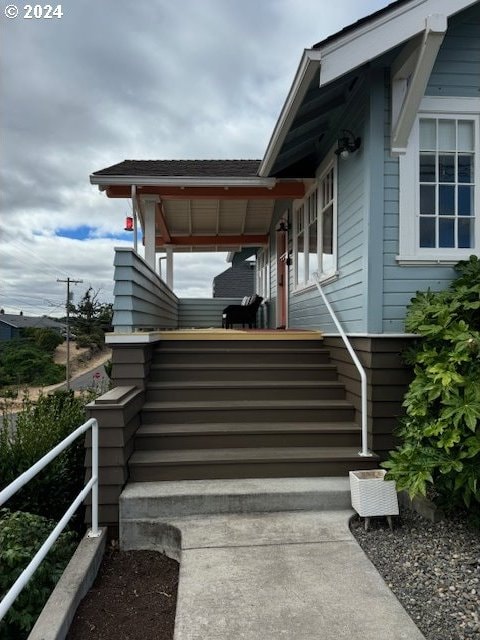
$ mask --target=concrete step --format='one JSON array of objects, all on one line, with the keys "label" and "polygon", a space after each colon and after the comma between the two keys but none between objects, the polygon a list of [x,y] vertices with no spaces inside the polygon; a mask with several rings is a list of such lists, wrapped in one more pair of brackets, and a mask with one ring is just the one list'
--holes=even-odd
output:
[{"label": "concrete step", "polygon": [[348,475],[348,470],[377,467],[378,457],[362,458],[358,455],[359,448],[351,447],[276,447],[246,448],[173,450],[153,451],[135,451],[129,461],[130,479],[134,482],[173,480],[236,478],[260,478],[334,476]]},{"label": "concrete step", "polygon": [[180,517],[219,514],[294,511],[320,511],[351,508],[349,480],[347,474],[343,477],[236,479],[152,482],[128,482],[120,497],[120,518],[129,520],[155,518],[161,518],[166,521]]},{"label": "concrete step", "polygon": [[206,402],[211,401],[244,400],[252,401],[257,400],[285,400],[290,398],[294,400],[331,399],[345,399],[345,387],[342,383],[335,381],[306,381],[296,379],[292,381],[251,381],[248,377],[242,381],[217,381],[213,382],[193,380],[188,382],[149,382],[146,391],[146,402],[179,401],[183,402],[198,401]]},{"label": "concrete step", "polygon": [[337,366],[329,364],[296,364],[286,361],[281,368],[276,364],[240,364],[236,365],[199,363],[193,364],[163,364],[159,362],[152,364],[150,371],[150,380],[156,382],[166,381],[173,382],[194,380],[215,381],[243,381],[247,379],[251,381],[269,381],[273,379],[279,382],[299,379],[312,381],[317,380],[337,380]]},{"label": "concrete step", "polygon": [[163,423],[187,423],[228,422],[296,422],[353,422],[355,411],[353,405],[345,400],[277,400],[273,401],[257,400],[231,400],[229,401],[201,402],[145,402],[142,411],[142,424]]},{"label": "concrete step", "polygon": [[353,422],[342,422],[326,423],[308,422],[304,423],[256,422],[250,423],[151,424],[142,425],[137,431],[135,437],[135,446],[136,450],[216,448],[255,447],[276,447],[285,446],[289,447],[322,446],[359,446],[361,433],[358,425]]}]

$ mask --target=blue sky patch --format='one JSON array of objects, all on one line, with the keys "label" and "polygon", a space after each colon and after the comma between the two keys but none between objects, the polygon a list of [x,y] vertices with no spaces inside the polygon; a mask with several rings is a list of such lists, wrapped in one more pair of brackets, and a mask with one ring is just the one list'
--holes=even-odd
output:
[{"label": "blue sky patch", "polygon": [[133,232],[125,232],[119,229],[117,232],[105,233],[101,233],[97,228],[86,225],[81,225],[77,227],[65,227],[57,228],[55,231],[56,236],[83,241],[93,239],[99,239],[103,238],[108,239],[123,240],[121,241],[130,240],[133,242]]}]

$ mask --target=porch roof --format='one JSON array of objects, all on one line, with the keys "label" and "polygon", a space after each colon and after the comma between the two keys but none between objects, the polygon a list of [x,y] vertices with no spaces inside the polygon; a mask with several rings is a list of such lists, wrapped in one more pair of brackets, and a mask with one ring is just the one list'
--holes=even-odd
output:
[{"label": "porch roof", "polygon": [[258,176],[257,171],[261,160],[126,160],[120,163],[95,172],[90,177],[90,181],[111,198],[132,198],[144,229],[145,224],[144,208],[147,202],[155,202],[155,250],[160,251],[169,247],[176,251],[238,251],[245,247],[254,247],[266,245],[276,199],[302,198],[306,190],[303,180],[280,180]]}]

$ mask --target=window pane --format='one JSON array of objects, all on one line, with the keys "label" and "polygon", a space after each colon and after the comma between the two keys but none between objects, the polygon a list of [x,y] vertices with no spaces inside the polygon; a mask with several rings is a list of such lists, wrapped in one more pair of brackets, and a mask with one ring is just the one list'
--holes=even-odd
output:
[{"label": "window pane", "polygon": [[474,129],[472,121],[458,121],[458,151],[474,151]]},{"label": "window pane", "polygon": [[455,234],[454,230],[455,220],[453,219],[439,219],[439,248],[451,248],[455,247]]},{"label": "window pane", "polygon": [[422,217],[420,220],[420,247],[425,248],[435,248],[436,245],[435,240],[435,218],[426,217]]},{"label": "window pane", "polygon": [[297,283],[302,284],[305,282],[305,263],[304,240],[304,235],[302,232],[297,239]]},{"label": "window pane", "polygon": [[433,215],[436,213],[435,200],[435,189],[436,189],[434,185],[420,185],[420,214],[427,215]]},{"label": "window pane", "polygon": [[458,219],[458,244],[459,248],[473,248],[473,229],[474,221],[467,219]]},{"label": "window pane", "polygon": [[420,154],[420,182],[435,182],[435,155],[427,154]]},{"label": "window pane", "polygon": [[333,249],[333,206],[331,206],[323,212],[322,237],[322,273],[329,273],[334,270]]},{"label": "window pane", "polygon": [[458,182],[463,183],[469,183],[473,182],[473,160],[474,160],[472,155],[458,155]]},{"label": "window pane", "polygon": [[420,149],[423,151],[436,149],[436,121],[432,119],[420,119]]},{"label": "window pane", "polygon": [[455,215],[455,187],[451,186],[439,185],[439,215]]},{"label": "window pane", "polygon": [[439,151],[456,151],[456,120],[439,120]]},{"label": "window pane", "polygon": [[439,155],[439,182],[455,182],[455,155]]},{"label": "window pane", "polygon": [[317,223],[316,221],[309,226],[309,260],[308,265],[309,269],[308,278],[310,278],[314,272],[319,271],[318,260],[317,230]]},{"label": "window pane", "polygon": [[473,186],[458,186],[458,216],[469,216],[473,215]]}]

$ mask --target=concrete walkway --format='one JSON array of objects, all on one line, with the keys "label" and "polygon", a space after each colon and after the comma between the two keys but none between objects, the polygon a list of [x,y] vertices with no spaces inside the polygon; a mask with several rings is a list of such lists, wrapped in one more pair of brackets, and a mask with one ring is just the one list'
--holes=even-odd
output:
[{"label": "concrete walkway", "polygon": [[179,592],[175,632],[175,640],[310,640],[423,640],[422,635],[353,538],[348,528],[349,511],[294,512],[193,517],[169,522],[182,530],[182,547]]},{"label": "concrete walkway", "polygon": [[285,479],[210,480],[128,484],[120,499],[120,542],[124,549],[156,549],[180,560],[180,576],[174,640],[425,640],[423,636],[383,580],[350,533],[348,522],[352,514],[348,478],[289,478]]}]

